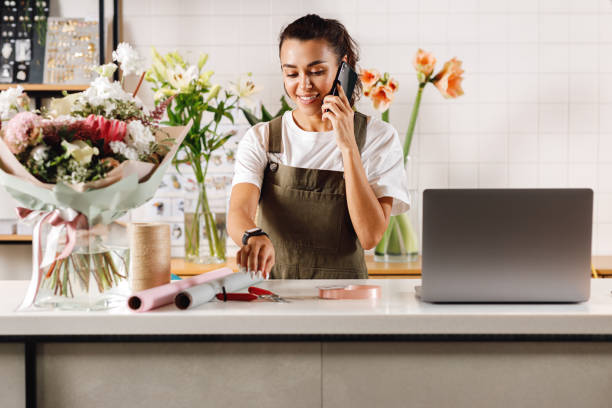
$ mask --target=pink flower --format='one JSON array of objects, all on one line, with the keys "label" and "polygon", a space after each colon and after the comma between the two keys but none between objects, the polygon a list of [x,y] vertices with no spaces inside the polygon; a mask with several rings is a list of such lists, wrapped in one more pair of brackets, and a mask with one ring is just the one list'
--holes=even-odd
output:
[{"label": "pink flower", "polygon": [[127,132],[127,126],[126,122],[114,119],[107,119],[101,116],[97,116],[92,114],[85,119],[84,124],[97,132],[96,138],[94,141],[101,139],[104,141],[104,148],[105,152],[110,152],[110,142],[117,141],[123,141]]},{"label": "pink flower", "polygon": [[21,112],[16,115],[10,120],[8,122],[4,128],[3,137],[13,154],[18,154],[24,152],[28,146],[33,146],[42,140],[42,130],[41,132],[42,119],[37,115],[31,112]]},{"label": "pink flower", "polygon": [[433,54],[425,51],[419,48],[414,59],[413,65],[417,72],[418,81],[422,83],[426,82],[433,72],[436,63],[436,59]]},{"label": "pink flower", "polygon": [[465,71],[461,68],[462,62],[453,57],[452,59],[445,63],[443,68],[433,79],[434,84],[445,98],[455,98],[464,94],[461,87],[461,83],[463,79],[461,76]]}]

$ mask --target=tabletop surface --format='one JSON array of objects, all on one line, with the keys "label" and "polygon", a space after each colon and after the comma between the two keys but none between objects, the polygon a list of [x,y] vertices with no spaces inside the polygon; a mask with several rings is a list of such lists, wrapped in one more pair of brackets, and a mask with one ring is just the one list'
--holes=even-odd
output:
[{"label": "tabletop surface", "polygon": [[[100,312],[31,311],[15,312],[26,290],[28,281],[0,281],[0,336],[47,335],[226,335],[349,334],[424,334],[455,335],[486,334],[519,334],[612,335],[612,279],[591,279],[592,291],[589,302],[574,304],[431,304],[422,302],[415,298],[415,286],[421,283],[416,279],[379,279],[358,281],[291,280],[262,282],[259,286],[269,289],[288,299],[291,303],[278,303],[266,301],[240,302],[227,302],[213,301],[183,312],[171,304],[147,313],[134,313],[124,306]],[[318,298],[318,286],[345,284],[351,283],[381,285],[381,297],[376,300],[323,300]]]}]

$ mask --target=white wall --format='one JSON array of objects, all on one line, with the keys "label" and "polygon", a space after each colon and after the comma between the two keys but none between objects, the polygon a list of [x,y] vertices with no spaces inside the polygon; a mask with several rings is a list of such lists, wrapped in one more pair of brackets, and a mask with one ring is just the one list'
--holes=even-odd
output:
[{"label": "white wall", "polygon": [[[416,176],[420,190],[429,187],[592,187],[595,191],[594,236],[593,253],[612,255],[612,2],[608,0],[445,0],[312,1],[265,0],[260,1],[124,0],[124,39],[135,45],[148,57],[153,44],[161,51],[178,50],[195,58],[202,51],[210,53],[209,66],[216,71],[216,81],[223,83],[251,70],[257,82],[266,88],[260,96],[267,106],[278,107],[277,101],[283,92],[277,54],[277,38],[282,26],[310,11],[341,20],[361,46],[361,66],[390,72],[401,84],[391,111],[391,121],[402,134],[406,131],[409,114],[417,85],[411,62],[416,49],[421,47],[435,53],[440,63],[455,55],[465,63],[465,95],[457,100],[444,100],[433,87],[426,88],[413,151],[419,167]],[[366,101],[361,101],[360,110],[371,113]]]},{"label": "white wall", "polygon": [[[361,46],[361,66],[390,72],[401,84],[391,111],[391,121],[403,137],[417,85],[411,62],[416,49],[421,47],[435,53],[440,64],[454,55],[465,62],[464,96],[456,100],[444,100],[432,86],[426,89],[412,152],[418,164],[415,176],[420,190],[430,187],[592,187],[595,191],[593,250],[594,254],[612,254],[612,0],[353,0],[334,1],[248,0],[123,0],[123,39],[133,44],[149,59],[152,44],[162,52],[176,49],[196,60],[200,52],[210,53],[208,66],[215,70],[214,80],[223,84],[244,72],[253,71],[256,82],[265,88],[260,96],[266,106],[276,109],[283,92],[277,54],[277,38],[282,26],[310,11],[341,20]],[[89,12],[90,7],[76,0],[59,0],[58,10],[70,10],[70,16]],[[358,108],[367,113],[373,113],[365,99]],[[150,101],[150,92],[146,85],[140,96]]]}]

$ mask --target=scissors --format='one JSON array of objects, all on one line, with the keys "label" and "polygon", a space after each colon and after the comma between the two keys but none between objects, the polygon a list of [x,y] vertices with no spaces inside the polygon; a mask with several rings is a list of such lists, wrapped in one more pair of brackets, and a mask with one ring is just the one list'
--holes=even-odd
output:
[{"label": "scissors", "polygon": [[231,300],[240,301],[250,301],[258,299],[262,299],[277,302],[290,303],[287,300],[268,290],[252,286],[248,288],[248,293],[226,293],[223,286],[223,292],[216,295],[216,298],[223,301]]}]

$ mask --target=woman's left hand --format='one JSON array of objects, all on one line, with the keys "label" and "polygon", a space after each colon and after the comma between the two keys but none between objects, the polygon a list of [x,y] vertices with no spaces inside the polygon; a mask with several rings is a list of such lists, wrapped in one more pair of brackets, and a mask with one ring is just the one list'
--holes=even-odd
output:
[{"label": "woman's left hand", "polygon": [[336,142],[339,148],[343,153],[357,148],[354,131],[354,112],[341,85],[337,87],[340,96],[329,95],[325,96],[323,103],[321,106],[323,112],[322,119],[329,119],[336,134]]}]

